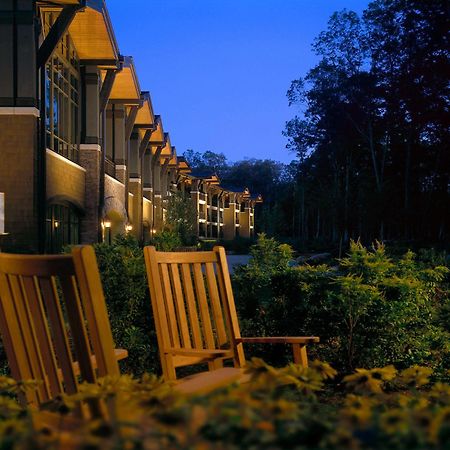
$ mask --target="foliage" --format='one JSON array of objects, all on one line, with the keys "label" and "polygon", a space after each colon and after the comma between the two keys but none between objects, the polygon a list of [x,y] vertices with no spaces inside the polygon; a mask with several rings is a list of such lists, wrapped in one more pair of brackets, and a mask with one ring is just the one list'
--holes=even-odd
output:
[{"label": "foliage", "polygon": [[262,274],[272,275],[287,268],[289,263],[293,256],[293,250],[288,244],[280,244],[273,238],[269,238],[262,232],[258,237],[256,244],[250,247],[250,251],[251,259],[248,266],[248,270]]},{"label": "foliage", "polygon": [[165,229],[173,232],[178,235],[182,245],[185,246],[195,245],[197,238],[197,213],[191,199],[186,197],[182,192],[175,192],[169,197],[167,207],[167,212],[165,220]]},{"label": "foliage", "polygon": [[442,213],[449,200],[448,186],[450,162],[446,146],[449,139],[449,129],[446,120],[449,106],[448,83],[449,60],[448,56],[449,18],[446,3],[441,1],[424,2],[420,0],[404,1],[371,1],[361,16],[352,11],[345,10],[332,14],[326,30],[320,33],[312,46],[320,60],[305,76],[293,81],[287,93],[289,104],[299,108],[298,114],[286,124],[285,135],[289,139],[288,148],[296,152],[299,159],[296,188],[299,195],[293,199],[293,209],[298,209],[298,233],[306,239],[323,238],[334,243],[360,237],[368,242],[374,239],[421,239],[434,242],[448,242],[449,223]]},{"label": "foliage", "polygon": [[138,375],[150,370],[157,370],[159,363],[157,352],[156,337],[147,284],[145,265],[142,250],[135,238],[129,235],[116,237],[111,245],[103,244],[95,244],[95,249],[114,339],[117,347],[128,349],[129,356],[121,363],[124,371]]},{"label": "foliage", "polygon": [[[450,354],[448,326],[444,323],[449,311],[450,297],[446,281],[449,271],[445,266],[424,266],[422,262],[417,262],[413,253],[408,252],[396,262],[387,256],[383,245],[377,243],[372,250],[365,249],[360,243],[352,243],[348,256],[340,260],[338,266],[321,265],[312,267],[307,265],[270,272],[246,268],[236,271],[233,278],[235,295],[244,335],[319,335],[322,343],[310,349],[346,372],[357,366],[371,367],[389,364],[394,364],[404,367],[411,364],[426,364],[443,371],[450,366]],[[264,354],[266,358],[280,361],[280,353],[268,349]]]},{"label": "foliage", "polygon": [[[345,377],[340,385],[335,383],[336,371],[328,364],[315,360],[308,369],[294,364],[276,370],[256,357],[246,367],[250,382],[214,391],[207,395],[183,396],[152,375],[144,375],[140,380],[127,376],[100,379],[97,384],[83,384],[79,394],[58,399],[46,407],[56,412],[55,423],[63,424],[66,416],[81,401],[99,399],[108,402],[111,412],[110,419],[86,420],[76,428],[72,425],[70,434],[31,421],[32,411],[19,406],[11,396],[21,390],[34,388],[6,378],[0,378],[0,398],[2,423],[0,427],[0,440],[4,448],[25,450],[30,449],[86,448],[118,449],[127,448],[152,449],[248,449],[345,450],[349,449],[374,450],[419,450],[428,449],[445,450],[450,436],[450,385],[442,383],[430,384],[431,370],[417,365],[399,372],[392,366],[370,369],[357,368],[356,372]],[[344,392],[337,396],[333,393],[339,385]]]},{"label": "foliage", "polygon": [[167,229],[159,232],[155,234],[148,244],[150,245],[154,245],[158,251],[173,251],[178,247],[182,246],[182,241],[179,234],[173,230]]}]

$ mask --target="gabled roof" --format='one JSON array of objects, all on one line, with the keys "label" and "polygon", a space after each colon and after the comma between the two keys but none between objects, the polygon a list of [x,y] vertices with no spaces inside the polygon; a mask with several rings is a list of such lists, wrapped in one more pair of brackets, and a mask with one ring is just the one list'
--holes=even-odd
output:
[{"label": "gabled roof", "polygon": [[160,154],[161,159],[161,163],[163,163],[165,159],[173,157],[172,156],[172,148],[169,133],[164,133],[164,140],[165,144],[161,152],[161,156]]},{"label": "gabled roof", "polygon": [[184,173],[190,173],[191,171],[191,169],[185,158],[181,156],[180,156],[177,158],[178,162],[178,171]]},{"label": "gabled roof", "polygon": [[119,50],[107,9],[103,0],[65,1],[51,2],[68,5],[66,4],[83,4],[87,7],[76,14],[69,28],[69,32],[73,42],[77,50],[78,55],[81,60],[93,60],[99,62],[103,61],[105,66],[113,65],[119,56]]},{"label": "gabled roof", "polygon": [[150,144],[155,146],[160,145],[164,145],[165,143],[165,134],[163,128],[162,120],[160,115],[155,115],[154,117],[155,121],[156,129],[152,134],[151,138],[150,139]]},{"label": "gabled roof", "polygon": [[148,91],[143,91],[141,93],[142,107],[138,111],[134,125],[140,128],[152,129],[155,125],[155,118],[151,99],[150,95]]},{"label": "gabled roof", "polygon": [[[133,58],[129,56],[122,56],[121,58],[122,70],[117,73],[114,82],[109,99],[109,103],[119,103],[133,105],[139,105],[141,102],[141,93],[139,83],[134,65]],[[106,77],[106,71],[102,70],[102,78]]]}]

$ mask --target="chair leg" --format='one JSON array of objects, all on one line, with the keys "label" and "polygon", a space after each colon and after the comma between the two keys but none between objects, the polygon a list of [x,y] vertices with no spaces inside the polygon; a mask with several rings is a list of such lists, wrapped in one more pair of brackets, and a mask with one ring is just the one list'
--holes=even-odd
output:
[{"label": "chair leg", "polygon": [[294,363],[302,365],[304,367],[308,367],[308,360],[306,344],[293,344],[293,353]]}]

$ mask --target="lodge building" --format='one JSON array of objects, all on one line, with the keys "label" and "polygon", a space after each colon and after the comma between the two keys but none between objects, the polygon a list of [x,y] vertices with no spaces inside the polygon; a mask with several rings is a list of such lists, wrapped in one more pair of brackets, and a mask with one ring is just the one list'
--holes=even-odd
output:
[{"label": "lodge building", "polygon": [[104,0],[2,0],[0,10],[0,242],[1,248],[33,252],[54,252],[69,244],[101,242],[121,233],[133,233],[139,240],[146,241],[163,228],[168,198],[175,191],[183,192],[192,201],[198,216],[198,237],[232,239],[237,236],[250,237],[254,235],[254,206],[263,200],[258,196],[252,196],[248,189],[224,187],[216,175],[194,173],[183,158],[179,157],[160,116],[155,114],[149,92],[141,90],[133,59],[120,53]]}]

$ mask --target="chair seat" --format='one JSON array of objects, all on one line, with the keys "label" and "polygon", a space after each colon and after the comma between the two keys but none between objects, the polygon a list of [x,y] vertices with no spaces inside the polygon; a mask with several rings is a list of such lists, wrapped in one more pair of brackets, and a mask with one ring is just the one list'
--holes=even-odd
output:
[{"label": "chair seat", "polygon": [[205,394],[222,387],[225,387],[235,382],[242,383],[248,382],[249,378],[249,375],[245,374],[244,369],[231,367],[226,367],[215,370],[206,372],[202,372],[182,378],[175,384],[174,389],[185,394]]}]

